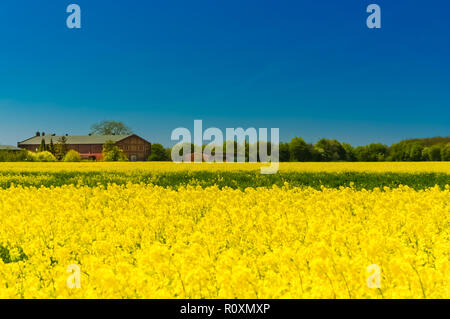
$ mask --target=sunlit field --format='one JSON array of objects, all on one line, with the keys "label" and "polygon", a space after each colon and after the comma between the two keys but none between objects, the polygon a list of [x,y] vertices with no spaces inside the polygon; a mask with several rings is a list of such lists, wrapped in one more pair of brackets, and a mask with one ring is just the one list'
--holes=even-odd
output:
[{"label": "sunlit field", "polygon": [[[281,163],[279,173],[274,175],[259,175],[260,164],[93,163],[1,163],[0,171],[0,298],[449,298],[450,276],[450,162],[426,163]],[[72,283],[74,265],[80,269],[79,288],[73,287]]]},{"label": "sunlit field", "polygon": [[437,186],[442,188],[450,182],[450,162],[378,163],[280,163],[280,169],[277,174],[269,175],[261,175],[260,167],[268,164],[248,163],[223,163],[219,164],[199,163],[186,163],[182,164],[168,163],[143,163],[116,162],[112,163],[0,163],[0,188],[7,188],[13,185],[44,187],[69,185],[92,186],[113,184],[124,185],[131,183],[138,184],[142,183],[174,188],[190,185],[206,187],[216,186],[220,188],[227,187],[244,190],[249,187],[263,187],[270,188],[275,185],[281,187],[288,183],[292,186],[305,187],[312,187],[318,190],[322,187],[335,188],[342,186],[354,187],[358,189],[372,189],[376,187],[398,187],[402,185],[407,185],[417,190]]},{"label": "sunlit field", "polygon": [[[161,162],[94,162],[72,163],[40,163],[32,162],[30,163],[0,163],[0,172],[50,172],[73,171],[79,172],[108,171],[127,172],[131,171],[156,172],[199,171],[255,171],[268,164],[254,163],[183,163]],[[413,173],[434,172],[450,174],[450,162],[351,162],[338,162],[334,163],[314,162],[307,162],[303,163],[280,163],[280,172],[355,172],[378,173],[388,172],[401,173]]]}]

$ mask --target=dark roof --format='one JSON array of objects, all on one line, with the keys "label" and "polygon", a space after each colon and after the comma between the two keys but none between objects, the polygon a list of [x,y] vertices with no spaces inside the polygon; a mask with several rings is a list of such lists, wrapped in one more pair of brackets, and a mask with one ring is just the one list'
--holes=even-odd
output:
[{"label": "dark roof", "polygon": [[14,146],[6,145],[0,145],[0,151],[20,151],[23,150],[19,148]]},{"label": "dark roof", "polygon": [[[120,141],[134,135],[93,135],[91,136],[65,136],[67,140],[66,143],[71,145],[88,144],[104,144],[110,140],[116,143]],[[64,136],[56,136],[46,135],[44,136],[35,136],[24,141],[18,143],[18,145],[40,145],[44,138],[46,144],[50,144],[51,139],[55,145],[57,144],[59,139]]]}]

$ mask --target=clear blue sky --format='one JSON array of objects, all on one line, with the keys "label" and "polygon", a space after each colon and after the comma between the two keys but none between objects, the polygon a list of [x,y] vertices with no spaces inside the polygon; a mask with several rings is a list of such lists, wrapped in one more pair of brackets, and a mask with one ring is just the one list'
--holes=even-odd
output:
[{"label": "clear blue sky", "polygon": [[[169,145],[171,131],[180,126],[192,128],[194,119],[204,119],[204,127],[279,127],[282,140],[288,141],[294,136],[301,136],[311,143],[323,137],[334,138],[357,145],[375,142],[390,144],[405,138],[450,135],[450,3],[446,0],[341,0],[270,0],[147,0],[70,0],[1,0],[0,8],[0,144],[13,144],[34,134],[37,130],[52,133],[87,134],[92,123],[104,120],[120,120],[126,122],[138,134],[151,141]],[[366,27],[366,6],[371,3],[380,4],[382,11],[382,29],[372,31]],[[66,6],[71,3],[80,4],[82,11],[82,30],[71,30],[66,27]]]}]

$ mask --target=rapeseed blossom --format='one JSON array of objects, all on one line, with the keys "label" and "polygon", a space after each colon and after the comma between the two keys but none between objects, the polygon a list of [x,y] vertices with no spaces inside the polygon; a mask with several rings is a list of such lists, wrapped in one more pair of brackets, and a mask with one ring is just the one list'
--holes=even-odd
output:
[{"label": "rapeseed blossom", "polygon": [[[70,163],[22,163],[0,163],[0,173],[9,173],[7,174],[33,172],[40,174],[59,172],[106,172],[137,172],[135,171],[158,173],[162,172],[207,171],[219,172],[228,171],[259,171],[262,166],[268,166],[268,164],[262,163],[184,163],[162,162],[92,162]],[[433,172],[450,174],[450,162],[333,162],[329,163],[319,162],[308,162],[298,163],[291,162],[287,163],[280,163],[279,172],[328,172],[332,173],[349,172],[380,173],[392,172],[397,173],[431,173]]]},{"label": "rapeseed blossom", "polygon": [[[406,186],[390,189],[357,190],[351,187],[313,189],[286,185],[282,187],[240,189],[186,186],[175,189],[150,185],[129,183],[121,186],[115,185],[92,187],[72,185],[42,188],[14,186],[0,190],[0,298],[449,298],[450,263],[449,259],[450,187],[415,190]],[[81,270],[81,288],[69,289],[67,283],[69,265],[78,265]],[[374,264],[380,267],[380,288],[369,288],[367,267]]]}]

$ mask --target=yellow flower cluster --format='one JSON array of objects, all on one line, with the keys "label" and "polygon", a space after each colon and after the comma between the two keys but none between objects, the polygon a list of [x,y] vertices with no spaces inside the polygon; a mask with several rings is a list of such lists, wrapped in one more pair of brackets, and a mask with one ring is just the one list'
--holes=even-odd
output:
[{"label": "yellow flower cluster", "polygon": [[[44,172],[52,173],[57,172],[83,172],[102,171],[131,172],[135,171],[152,172],[208,171],[258,171],[262,166],[266,166],[269,164],[259,163],[183,163],[163,162],[84,162],[80,163],[0,163],[0,173],[12,173],[35,172],[41,174]],[[429,173],[433,172],[450,174],[450,162],[357,162],[353,163],[347,162],[325,163],[307,162],[305,163],[280,163],[279,172],[354,172],[377,173],[391,172],[400,173],[420,173],[425,172]]]},{"label": "yellow flower cluster", "polygon": [[[442,190],[437,187],[418,191],[404,186],[394,189],[359,190],[348,188],[315,190],[311,188],[279,187],[240,190],[192,187],[173,189],[149,185],[128,184],[124,186],[97,187],[93,188],[70,186],[43,188],[12,187],[0,191],[0,298],[450,298],[450,249],[450,186]],[[70,288],[74,274],[66,272],[71,265],[80,266],[80,288]],[[379,266],[380,274],[367,272],[369,265]]]}]

